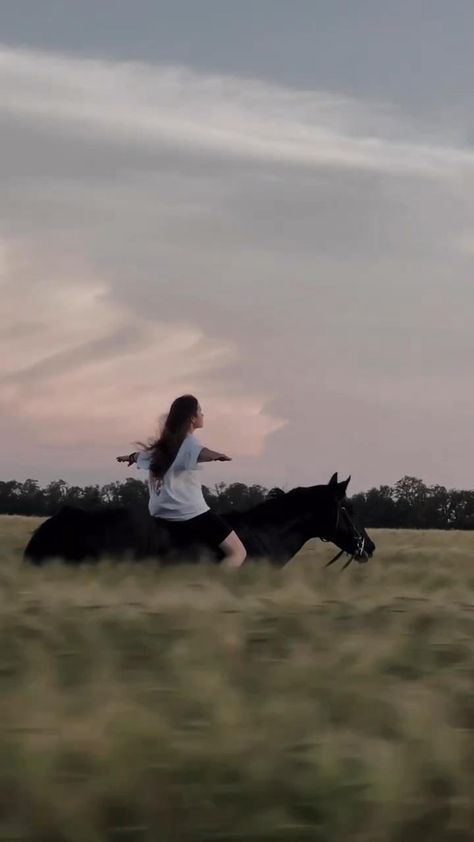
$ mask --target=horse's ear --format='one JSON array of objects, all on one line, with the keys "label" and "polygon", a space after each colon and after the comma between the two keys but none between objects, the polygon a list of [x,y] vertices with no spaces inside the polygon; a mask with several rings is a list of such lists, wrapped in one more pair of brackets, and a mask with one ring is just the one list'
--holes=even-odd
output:
[{"label": "horse's ear", "polygon": [[337,478],[337,472],[330,479],[329,486],[333,491],[336,500],[343,500],[346,495],[346,491],[350,481],[351,475],[344,481],[339,482]]},{"label": "horse's ear", "polygon": [[351,479],[351,475],[349,475],[347,479],[344,481],[338,484],[341,496],[340,499],[343,499],[346,495],[347,488],[349,484]]}]

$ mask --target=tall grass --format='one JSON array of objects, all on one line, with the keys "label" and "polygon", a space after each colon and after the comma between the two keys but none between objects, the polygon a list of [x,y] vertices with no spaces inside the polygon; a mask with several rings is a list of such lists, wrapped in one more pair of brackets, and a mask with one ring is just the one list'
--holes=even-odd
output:
[{"label": "tall grass", "polygon": [[370,563],[343,572],[322,569],[332,550],[318,543],[308,547],[281,573],[261,564],[230,574],[215,568],[191,567],[162,571],[154,565],[27,569],[19,561],[32,520],[7,516],[0,522],[0,838],[41,842],[211,842],[215,840],[392,842],[473,840],[474,823],[474,533],[374,532],[378,552]]}]

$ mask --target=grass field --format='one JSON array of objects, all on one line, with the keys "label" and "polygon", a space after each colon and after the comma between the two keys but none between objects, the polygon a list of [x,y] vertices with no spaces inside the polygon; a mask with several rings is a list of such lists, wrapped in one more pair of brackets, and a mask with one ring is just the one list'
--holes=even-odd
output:
[{"label": "grass field", "polygon": [[239,840],[341,842],[464,842],[474,837],[474,533],[372,531],[378,550],[372,562],[343,572],[322,569],[333,548],[317,543],[308,547],[281,573],[261,564],[231,574],[205,567],[162,571],[154,566],[112,566],[72,570],[57,566],[41,570],[22,568],[19,556],[35,520],[3,516],[0,525],[0,840],[34,840],[40,842],[235,842]]}]

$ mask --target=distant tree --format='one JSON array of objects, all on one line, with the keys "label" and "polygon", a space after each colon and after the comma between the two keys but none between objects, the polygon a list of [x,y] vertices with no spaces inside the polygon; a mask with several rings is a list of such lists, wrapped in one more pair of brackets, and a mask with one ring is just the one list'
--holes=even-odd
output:
[{"label": "distant tree", "polygon": [[419,479],[415,477],[405,476],[396,483],[393,494],[397,507],[398,516],[400,521],[410,528],[424,528],[426,523],[426,506],[428,499],[428,490],[424,483]]},{"label": "distant tree", "polygon": [[218,512],[230,511],[231,510],[244,511],[259,503],[264,501],[267,493],[266,489],[259,485],[246,486],[244,483],[233,483],[227,486],[219,487],[219,492],[217,497],[216,508]]},{"label": "distant tree", "polygon": [[97,485],[93,485],[89,486],[85,486],[83,490],[81,501],[81,505],[83,505],[86,507],[91,507],[96,506],[101,504],[101,488]]},{"label": "distant tree", "polygon": [[122,483],[120,483],[118,491],[118,505],[140,508],[144,508],[147,506],[149,497],[148,486],[146,482],[129,477]]},{"label": "distant tree", "polygon": [[450,520],[449,527],[456,529],[474,529],[474,491],[455,491],[451,491],[451,497]]},{"label": "distant tree", "polygon": [[60,478],[59,480],[53,481],[45,488],[42,494],[45,512],[53,513],[59,509],[66,501],[68,487],[66,482]]},{"label": "distant tree", "polygon": [[[406,475],[393,486],[384,485],[353,495],[352,500],[362,523],[368,527],[399,528],[474,529],[474,491],[449,489],[440,485],[426,486],[421,479]],[[130,478],[122,482],[115,482],[104,485],[70,486],[62,479],[50,482],[45,488],[41,488],[36,480],[30,478],[22,482],[12,480],[0,481],[0,514],[11,514],[45,516],[53,515],[64,503],[89,507],[104,505],[126,506],[145,510],[148,502],[148,488],[146,482]],[[203,485],[203,493],[208,504],[214,511],[246,510],[268,499],[273,499],[286,492],[276,486],[269,490],[258,484],[248,486],[243,483],[226,484],[222,481],[209,488]]]},{"label": "distant tree", "polygon": [[17,514],[20,503],[20,491],[22,487],[20,483],[14,480],[8,481],[0,481],[0,512],[6,514]]},{"label": "distant tree", "polygon": [[18,492],[18,508],[16,513],[23,515],[36,515],[40,516],[46,513],[46,508],[44,500],[44,493],[40,488],[37,480],[29,478],[19,485]]},{"label": "distant tree", "polygon": [[64,503],[70,505],[74,505],[78,506],[82,503],[84,491],[81,487],[77,486],[72,486],[67,488],[65,494],[64,499]]},{"label": "distant tree", "polygon": [[376,528],[395,528],[398,524],[398,516],[397,507],[393,497],[393,489],[389,486],[384,485],[378,488],[373,488],[364,493],[357,494],[352,496],[351,500],[362,522]]},{"label": "distant tree", "polygon": [[102,486],[101,493],[102,500],[105,504],[116,505],[120,505],[121,493],[120,489],[121,487],[121,483],[117,481]]},{"label": "distant tree", "polygon": [[440,485],[434,485],[427,488],[427,496],[424,502],[424,518],[425,528],[446,529],[450,527],[451,517],[451,495],[445,487]]}]

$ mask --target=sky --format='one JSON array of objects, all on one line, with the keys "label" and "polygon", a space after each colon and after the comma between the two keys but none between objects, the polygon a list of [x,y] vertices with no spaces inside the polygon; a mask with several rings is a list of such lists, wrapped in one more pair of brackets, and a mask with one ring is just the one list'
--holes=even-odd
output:
[{"label": "sky", "polygon": [[205,467],[204,483],[238,481],[288,487],[326,482],[334,471],[352,476],[352,491],[393,483],[406,474],[451,487],[472,488],[474,253],[474,62],[471,41],[474,24],[472,0],[269,0],[25,0],[0,3],[0,477],[85,484],[109,482],[140,475],[113,460],[155,434],[160,417],[179,393],[196,393],[206,416],[202,444],[232,455],[232,461]]}]

